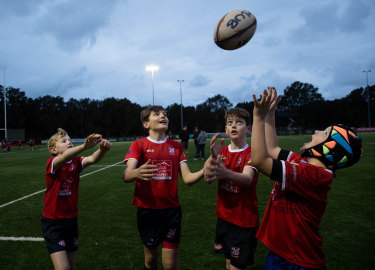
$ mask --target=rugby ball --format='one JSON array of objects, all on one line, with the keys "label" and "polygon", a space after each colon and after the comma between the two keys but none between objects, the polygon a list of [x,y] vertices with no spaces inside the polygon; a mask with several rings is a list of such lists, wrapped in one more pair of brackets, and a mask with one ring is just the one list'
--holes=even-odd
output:
[{"label": "rugby ball", "polygon": [[239,48],[245,45],[251,39],[255,32],[257,26],[257,22],[256,18],[253,14],[246,10],[237,9],[232,11],[223,16],[223,17],[218,23],[215,29],[214,34],[214,40],[217,46],[223,49],[228,50],[234,50]]}]

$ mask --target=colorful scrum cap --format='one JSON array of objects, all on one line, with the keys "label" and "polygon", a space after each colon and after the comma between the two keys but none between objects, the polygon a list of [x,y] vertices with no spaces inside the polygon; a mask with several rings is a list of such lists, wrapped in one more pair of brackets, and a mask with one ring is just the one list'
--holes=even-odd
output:
[{"label": "colorful scrum cap", "polygon": [[328,137],[324,142],[312,147],[305,150],[302,156],[307,157],[313,157],[318,159],[330,169],[334,170],[348,167],[358,162],[363,152],[361,140],[354,131],[347,127],[340,124],[333,124],[330,133]]}]

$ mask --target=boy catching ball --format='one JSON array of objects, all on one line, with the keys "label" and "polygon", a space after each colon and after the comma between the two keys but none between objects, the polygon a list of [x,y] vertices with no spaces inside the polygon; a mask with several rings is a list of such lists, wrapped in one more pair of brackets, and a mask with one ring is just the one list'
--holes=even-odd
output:
[{"label": "boy catching ball", "polygon": [[229,145],[222,147],[223,139],[220,147],[216,142],[219,134],[216,134],[211,141],[211,157],[205,162],[205,180],[210,183],[218,179],[218,189],[216,214],[217,218],[215,244],[215,252],[224,254],[226,261],[226,269],[230,270],[243,269],[254,263],[254,254],[257,243],[255,236],[259,225],[259,218],[257,204],[256,186],[258,178],[258,172],[256,168],[252,166],[251,157],[251,148],[246,141],[247,135],[250,131],[250,115],[246,110],[239,108],[234,108],[227,111],[225,115],[225,130],[231,141]]},{"label": "boy catching ball", "polygon": [[327,205],[327,196],[334,178],[334,170],[348,167],[359,161],[362,153],[361,139],[352,130],[344,126],[334,124],[321,131],[315,131],[310,142],[305,143],[301,149],[302,155],[281,149],[278,144],[275,126],[275,111],[280,98],[275,89],[269,86],[268,91],[264,90],[263,94],[258,101],[253,94],[254,103],[253,126],[251,143],[252,149],[252,163],[258,170],[275,182],[257,237],[270,249],[265,262],[264,269],[326,269],[325,257],[322,248],[322,238],[319,233],[320,224]]},{"label": "boy catching ball", "polygon": [[[42,230],[45,241],[55,269],[74,269],[75,265],[75,257],[78,246],[78,225],[77,221],[78,211],[77,206],[78,200],[79,174],[87,167],[100,161],[111,146],[110,142],[102,138],[101,134],[92,134],[87,137],[84,144],[74,147],[69,136],[65,130],[59,128],[57,133],[52,136],[48,142],[48,148],[52,156],[48,159],[47,163],[45,176],[47,187],[44,197],[44,207],[42,221]],[[91,155],[87,157],[78,156],[80,153],[97,145],[100,144],[100,148]]]},{"label": "boy catching ball", "polygon": [[144,247],[144,269],[157,269],[157,265],[160,253],[160,245],[163,265],[165,269],[179,269],[178,256],[178,249],[180,240],[181,224],[182,217],[180,204],[178,198],[177,182],[179,171],[185,184],[191,185],[200,180],[203,176],[203,169],[194,173],[190,172],[181,144],[166,137],[169,121],[166,113],[162,106],[151,106],[141,112],[141,121],[144,128],[148,130],[149,136],[135,141],[131,145],[124,159],[127,167],[123,175],[123,180],[127,183],[135,181],[135,190],[134,194],[133,205],[137,206],[137,225]]}]

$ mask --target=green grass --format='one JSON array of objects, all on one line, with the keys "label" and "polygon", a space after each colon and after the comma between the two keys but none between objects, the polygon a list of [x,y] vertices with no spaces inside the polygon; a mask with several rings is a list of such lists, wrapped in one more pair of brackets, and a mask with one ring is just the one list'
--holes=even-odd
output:
[{"label": "green grass", "polygon": [[[77,269],[143,269],[143,249],[136,227],[136,209],[131,204],[135,184],[124,184],[120,178],[124,168],[121,164],[82,178],[85,174],[121,161],[131,144],[127,142],[113,143],[112,149],[98,165],[87,168],[81,175],[79,202],[79,218],[80,248],[77,254]],[[375,189],[375,133],[359,134],[363,138],[364,154],[360,162],[353,167],[339,171],[329,194],[328,205],[321,226],[321,231],[328,269],[372,269],[375,256],[373,245],[375,238],[375,197],[372,193]],[[216,219],[215,215],[217,184],[209,185],[202,181],[191,187],[185,186],[180,180],[179,193],[183,214],[182,235],[179,253],[181,269],[224,269],[224,257],[214,254],[213,247]],[[11,153],[0,153],[0,205],[1,205],[45,188],[44,172],[46,162],[49,156],[46,145],[37,147],[33,153],[26,147],[20,150],[14,148]],[[4,207],[0,208],[0,236],[27,237],[42,237],[40,225],[40,220],[43,208],[43,192],[36,195]],[[51,269],[52,265],[44,242],[24,242],[0,241],[0,261],[1,269]],[[262,218],[273,184],[271,180],[261,176],[257,188],[259,203],[259,213]],[[301,144],[308,140],[308,136],[281,136],[278,141],[283,148],[297,151]],[[255,265],[248,269],[261,269],[268,249],[259,241],[255,259]],[[203,160],[194,161],[190,158],[188,163],[191,170],[196,171],[202,167]],[[194,144],[190,141],[190,153],[194,154]]]}]

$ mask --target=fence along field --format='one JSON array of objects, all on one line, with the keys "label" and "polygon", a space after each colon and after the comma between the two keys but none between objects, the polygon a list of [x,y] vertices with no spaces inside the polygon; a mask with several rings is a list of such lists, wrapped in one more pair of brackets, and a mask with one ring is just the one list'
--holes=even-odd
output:
[{"label": "fence along field", "polygon": [[[111,150],[97,166],[90,167],[81,174],[79,205],[80,248],[77,254],[77,269],[140,269],[143,264],[143,250],[136,227],[136,209],[131,204],[135,184],[126,184],[122,182],[121,175],[124,169],[122,161],[130,142],[113,143]],[[45,165],[49,155],[45,145],[38,145],[35,151],[31,152],[27,147],[20,150],[14,148],[11,153],[0,154],[0,238],[0,264],[2,269],[52,269],[52,264],[43,241],[40,226],[45,185],[44,175]],[[373,193],[375,186],[375,133],[360,133],[363,139],[364,155],[360,162],[353,167],[338,172],[329,195],[328,206],[321,225],[321,231],[328,269],[370,269],[375,259],[373,243],[375,242],[375,219],[373,212],[375,205],[375,197]],[[209,185],[202,181],[191,187],[185,186],[180,180],[179,195],[183,211],[182,236],[180,248],[180,269],[224,269],[224,257],[214,254],[213,245],[216,218],[215,214],[217,183]],[[265,177],[260,177],[258,184],[259,214],[263,215],[273,183]],[[285,136],[278,138],[282,147],[296,151],[303,142],[308,140],[308,136]],[[268,249],[259,241],[254,266],[248,269],[261,269]],[[201,168],[203,161],[189,159],[189,166],[193,172]],[[194,153],[194,144],[190,142],[190,153]],[[19,197],[24,199],[15,202]],[[205,150],[209,151],[207,143]],[[163,269],[160,263],[158,269]]]}]

